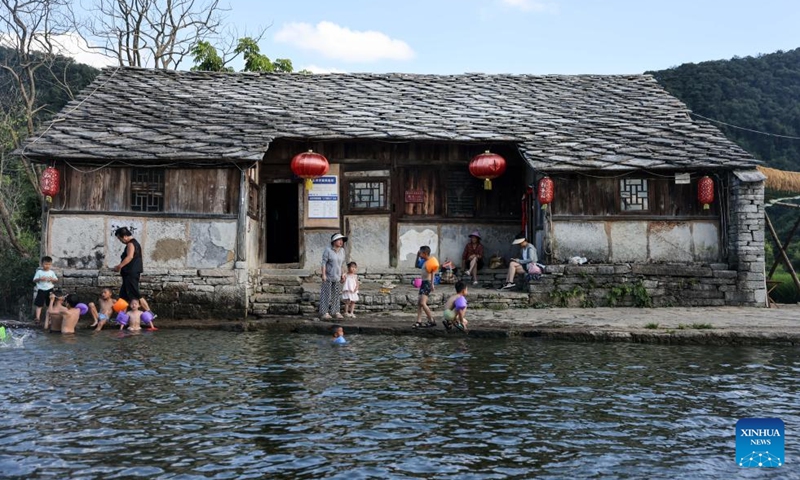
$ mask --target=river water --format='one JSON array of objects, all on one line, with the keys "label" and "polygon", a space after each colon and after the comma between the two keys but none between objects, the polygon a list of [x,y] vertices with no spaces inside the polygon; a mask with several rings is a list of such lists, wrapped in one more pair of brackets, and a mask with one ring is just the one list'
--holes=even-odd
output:
[{"label": "river water", "polygon": [[[0,473],[3,478],[271,478],[276,479],[377,478],[501,479],[506,478],[799,478],[800,453],[800,349],[788,347],[704,347],[550,342],[527,339],[507,340],[373,336],[348,336],[348,345],[332,347],[327,338],[305,335],[160,330],[131,336],[108,331],[71,337],[19,331],[0,347],[3,376],[0,386]],[[786,466],[769,471],[739,468],[735,462],[735,422],[742,417],[780,417],[786,425]]]}]

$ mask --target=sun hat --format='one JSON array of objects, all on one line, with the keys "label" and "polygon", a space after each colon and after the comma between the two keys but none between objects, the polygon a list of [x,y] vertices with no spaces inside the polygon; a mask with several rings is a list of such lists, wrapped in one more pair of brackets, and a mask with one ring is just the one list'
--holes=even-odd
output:
[{"label": "sun hat", "polygon": [[479,238],[477,239],[481,239],[481,237],[478,230],[474,230],[467,236],[470,237],[474,237],[472,236]]},{"label": "sun hat", "polygon": [[512,243],[512,245],[518,245],[526,241],[526,238],[524,234],[523,233],[519,233],[515,238]]},{"label": "sun hat", "polygon": [[340,239],[341,239],[345,242],[347,242],[348,238],[340,233],[335,233],[337,234],[332,235],[331,239],[331,243],[332,243]]}]

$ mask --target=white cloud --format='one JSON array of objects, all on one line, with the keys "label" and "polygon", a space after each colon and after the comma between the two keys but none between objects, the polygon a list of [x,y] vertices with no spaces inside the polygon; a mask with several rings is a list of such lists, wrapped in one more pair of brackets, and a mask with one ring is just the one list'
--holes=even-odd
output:
[{"label": "white cloud", "polygon": [[312,64],[313,65],[308,65],[295,70],[297,71],[302,70],[306,70],[310,71],[315,74],[319,74],[342,73],[347,73],[347,71],[335,68],[320,67]]},{"label": "white cloud", "polygon": [[[72,32],[67,34],[51,35],[50,41],[56,54],[72,57],[76,62],[86,64],[98,68],[117,65],[118,63],[116,59],[105,55],[96,50],[91,49],[86,40],[76,33]],[[13,48],[14,42],[12,38],[6,34],[0,34],[0,44]],[[34,37],[40,44],[39,48],[33,48],[38,51],[45,51],[46,49],[41,43],[40,38]]]},{"label": "white cloud", "polygon": [[556,4],[535,0],[500,0],[504,5],[525,11],[540,12],[555,12],[557,8]]},{"label": "white cloud", "polygon": [[300,48],[317,52],[328,58],[353,62],[372,62],[385,59],[396,60],[408,60],[414,58],[414,53],[410,46],[401,40],[393,39],[383,33],[375,31],[354,31],[327,21],[323,21],[314,26],[307,23],[293,23],[285,24],[275,35],[276,41],[290,44]]}]

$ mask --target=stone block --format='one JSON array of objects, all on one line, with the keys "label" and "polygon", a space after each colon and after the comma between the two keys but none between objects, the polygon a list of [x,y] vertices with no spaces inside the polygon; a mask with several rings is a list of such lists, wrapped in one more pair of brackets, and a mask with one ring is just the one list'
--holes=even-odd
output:
[{"label": "stone block", "polygon": [[199,269],[197,274],[202,277],[235,277],[235,272],[230,269]]},{"label": "stone block", "polygon": [[261,278],[261,284],[279,285],[288,286],[299,286],[303,284],[302,278],[298,276],[288,275],[266,275]]},{"label": "stone block", "polygon": [[268,308],[269,314],[276,315],[296,315],[300,313],[300,306],[297,304],[270,304]]},{"label": "stone block", "polygon": [[56,274],[63,278],[72,277],[87,278],[98,277],[100,270],[94,269],[63,269],[59,275],[58,271]]}]

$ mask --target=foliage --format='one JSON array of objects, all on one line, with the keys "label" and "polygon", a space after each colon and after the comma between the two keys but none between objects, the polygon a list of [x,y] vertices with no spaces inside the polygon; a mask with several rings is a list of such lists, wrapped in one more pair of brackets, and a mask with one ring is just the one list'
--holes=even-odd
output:
[{"label": "foliage", "polygon": [[32,291],[33,286],[32,279],[38,265],[38,261],[35,257],[27,258],[23,258],[10,248],[0,248],[0,269],[3,273],[0,277],[0,312],[8,314],[13,312],[19,308],[21,302],[23,306],[31,303],[26,300],[32,300],[30,296]]},{"label": "foliage", "polygon": [[219,55],[216,49],[208,41],[199,41],[193,48],[191,52],[195,66],[191,67],[191,71],[217,71],[232,72],[233,68],[224,66],[224,61]]},{"label": "foliage", "polygon": [[[726,60],[689,63],[665,70],[650,72],[663,87],[688,105],[693,112],[712,119],[753,130],[791,137],[800,137],[800,67],[800,48],[790,51]],[[771,167],[785,170],[800,171],[800,141],[757,133],[720,124],[715,124],[726,136]]]},{"label": "foliage", "polygon": [[[273,61],[261,53],[256,40],[251,37],[240,38],[234,52],[235,56],[242,55],[245,62],[243,72],[271,72],[290,73],[294,70],[290,59],[277,59]],[[193,60],[195,64],[190,70],[195,71],[208,71],[233,72],[234,68],[225,66],[230,61],[222,58],[215,47],[206,41],[200,41],[192,50]]]},{"label": "foliage", "polygon": [[773,275],[772,280],[782,282],[770,293],[770,297],[777,303],[793,304],[800,303],[800,295],[789,273],[779,270]]},{"label": "foliage", "polygon": [[627,296],[631,296],[635,307],[644,308],[649,308],[653,306],[653,302],[641,279],[636,282],[629,284],[623,284],[610,288],[608,295],[606,299],[609,306],[614,307],[618,305],[620,301]]},{"label": "foliage", "polygon": [[658,329],[659,327],[659,323],[657,322],[650,322],[652,323],[648,323],[643,327],[646,329]]}]

